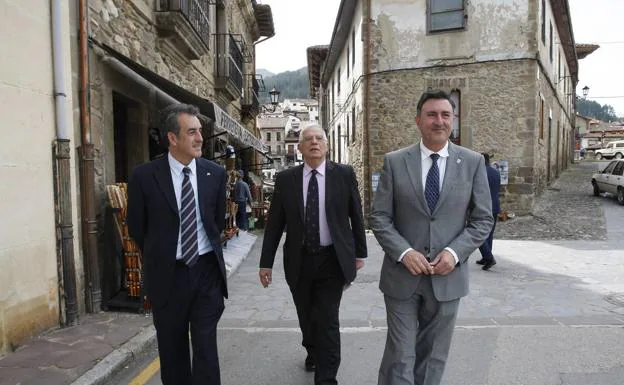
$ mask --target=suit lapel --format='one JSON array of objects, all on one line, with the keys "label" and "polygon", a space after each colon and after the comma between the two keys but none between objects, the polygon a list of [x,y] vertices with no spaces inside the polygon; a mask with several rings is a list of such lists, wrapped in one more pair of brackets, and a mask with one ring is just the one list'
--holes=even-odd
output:
[{"label": "suit lapel", "polygon": [[449,152],[449,156],[446,162],[445,173],[440,195],[434,211],[435,212],[439,206],[440,207],[443,202],[448,196],[452,187],[453,181],[456,181],[462,164],[462,160],[459,156],[458,152],[452,143],[449,142],[448,150]]},{"label": "suit lapel", "polygon": [[198,190],[198,195],[200,214],[203,222],[205,220],[203,214],[205,211],[205,198],[209,187],[210,173],[208,169],[202,165],[201,159],[196,159],[197,180]]},{"label": "suit lapel", "polygon": [[155,178],[160,189],[164,195],[171,209],[177,214],[179,214],[170,168],[167,154],[161,160],[154,163],[156,166]]},{"label": "suit lapel", "polygon": [[304,218],[303,195],[303,164],[294,169],[294,185],[295,197],[298,208],[300,213],[301,223],[304,223]]},{"label": "suit lapel", "polygon": [[334,188],[338,188],[338,177],[336,173],[336,169],[334,164],[330,161],[326,161],[325,172],[325,202],[325,209],[326,217],[329,223],[330,216],[335,210],[331,210],[332,204],[332,198],[335,194],[333,190]]},{"label": "suit lapel", "polygon": [[418,201],[424,210],[428,210],[424,194],[424,188],[422,184],[422,167],[421,154],[418,143],[409,149],[407,153],[408,155],[405,159],[407,172],[411,181],[413,187],[415,191],[415,196],[419,197]]}]

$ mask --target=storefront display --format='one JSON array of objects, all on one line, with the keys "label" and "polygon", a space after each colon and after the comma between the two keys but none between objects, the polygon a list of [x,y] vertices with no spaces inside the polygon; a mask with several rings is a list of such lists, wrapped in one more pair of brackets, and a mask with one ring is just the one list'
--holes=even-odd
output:
[{"label": "storefront display", "polygon": [[151,307],[144,289],[143,264],[143,258],[140,250],[135,241],[130,238],[126,221],[127,209],[127,183],[118,183],[111,185],[107,185],[106,188],[115,231],[116,240],[121,246],[119,253],[116,253],[121,267],[122,288],[114,297],[108,300],[107,306],[131,309],[144,312],[148,312]]}]

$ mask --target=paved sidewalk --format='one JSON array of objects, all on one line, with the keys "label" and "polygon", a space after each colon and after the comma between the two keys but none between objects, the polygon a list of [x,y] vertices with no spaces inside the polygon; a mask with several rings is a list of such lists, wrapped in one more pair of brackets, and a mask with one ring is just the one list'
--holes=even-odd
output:
[{"label": "paved sidewalk", "polygon": [[[0,385],[101,385],[112,375],[148,347],[155,343],[155,333],[151,316],[139,314],[107,312],[97,314],[87,315],[80,318],[77,326],[52,330],[41,334],[25,342],[13,353],[0,357]],[[239,236],[229,241],[224,253],[228,277],[235,272],[247,255],[257,239],[256,234],[240,231]]]}]

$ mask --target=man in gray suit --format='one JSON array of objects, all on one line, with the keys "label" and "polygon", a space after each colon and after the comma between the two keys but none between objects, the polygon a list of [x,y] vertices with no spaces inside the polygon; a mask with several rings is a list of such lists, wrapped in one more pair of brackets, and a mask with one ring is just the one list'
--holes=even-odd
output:
[{"label": "man in gray suit", "polygon": [[420,143],[386,154],[370,217],[370,225],[385,254],[380,276],[380,289],[384,293],[388,328],[386,345],[379,372],[378,385],[440,385],[450,346],[460,298],[468,293],[468,259],[471,253],[485,241],[493,224],[489,188],[483,157],[478,153],[449,142],[455,106],[447,93],[440,91],[427,91],[421,97],[417,106],[416,123],[423,137]]}]

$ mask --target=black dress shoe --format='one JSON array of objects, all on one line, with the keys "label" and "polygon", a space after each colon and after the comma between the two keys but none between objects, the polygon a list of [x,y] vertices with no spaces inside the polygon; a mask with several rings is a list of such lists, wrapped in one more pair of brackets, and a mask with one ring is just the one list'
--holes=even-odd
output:
[{"label": "black dress shoe", "polygon": [[477,259],[476,264],[480,265],[484,265],[486,262],[487,261],[483,258],[482,258],[478,260]]},{"label": "black dress shoe", "polygon": [[307,355],[306,359],[305,360],[305,371],[310,372],[311,372],[315,371],[315,364],[313,359],[311,355]]},{"label": "black dress shoe", "polygon": [[495,259],[491,259],[493,260],[486,261],[482,268],[482,270],[487,271],[496,264],[496,260]]}]

